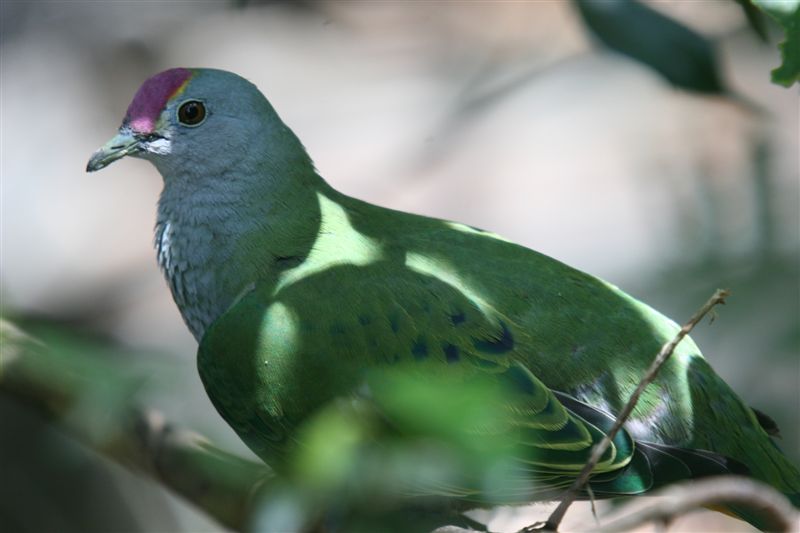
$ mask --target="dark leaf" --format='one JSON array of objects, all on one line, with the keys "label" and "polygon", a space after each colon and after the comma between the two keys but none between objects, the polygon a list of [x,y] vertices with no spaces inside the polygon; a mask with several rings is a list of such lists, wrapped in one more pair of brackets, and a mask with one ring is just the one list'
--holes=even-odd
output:
[{"label": "dark leaf", "polygon": [[751,28],[765,44],[769,39],[769,35],[767,29],[767,22],[762,12],[752,4],[750,0],[733,0],[741,7]]},{"label": "dark leaf", "polygon": [[726,93],[720,79],[712,45],[707,39],[675,21],[633,0],[573,0],[586,24],[605,46],[645,64],[659,73],[678,88],[705,93]]}]

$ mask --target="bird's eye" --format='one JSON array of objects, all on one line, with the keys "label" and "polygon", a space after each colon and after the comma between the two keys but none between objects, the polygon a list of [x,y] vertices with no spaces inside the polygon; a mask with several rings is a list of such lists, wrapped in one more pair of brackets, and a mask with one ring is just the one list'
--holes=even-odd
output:
[{"label": "bird's eye", "polygon": [[199,101],[194,100],[185,102],[181,105],[178,111],[178,118],[181,123],[185,125],[194,126],[200,124],[205,119],[206,111],[204,104]]}]

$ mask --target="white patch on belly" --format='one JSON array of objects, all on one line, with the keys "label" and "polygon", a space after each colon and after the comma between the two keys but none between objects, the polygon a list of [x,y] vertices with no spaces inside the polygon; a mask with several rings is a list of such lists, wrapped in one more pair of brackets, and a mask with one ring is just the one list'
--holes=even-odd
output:
[{"label": "white patch on belly", "polygon": [[171,225],[169,221],[167,221],[157,229],[157,240],[156,238],[157,256],[158,264],[166,271],[170,270],[171,266]]}]

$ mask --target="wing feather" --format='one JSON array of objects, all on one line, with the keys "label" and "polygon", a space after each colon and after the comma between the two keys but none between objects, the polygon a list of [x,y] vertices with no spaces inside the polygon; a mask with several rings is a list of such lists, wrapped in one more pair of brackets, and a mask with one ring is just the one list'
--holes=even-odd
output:
[{"label": "wing feather", "polygon": [[[551,496],[569,486],[613,422],[612,416],[544,385],[524,362],[537,358],[526,330],[483,301],[478,292],[446,276],[435,276],[381,261],[368,265],[338,265],[295,280],[274,294],[271,287],[256,287],[210,328],[202,342],[198,360],[201,377],[217,409],[255,452],[271,463],[284,458],[299,425],[336,398],[356,395],[370,378],[404,369],[423,375],[445,375],[458,381],[489,380],[504,391],[504,401],[493,406],[500,424],[476,424],[468,430],[489,436],[500,433],[512,440],[513,466],[506,481],[512,500],[525,501]],[[676,454],[662,446],[638,446],[625,430],[620,431],[595,468],[593,487],[604,495],[641,493],[656,484],[655,467],[686,474],[688,457],[698,464],[708,465],[701,455]],[[480,496],[479,487],[432,484],[415,488],[421,493],[433,493],[468,499]],[[403,424],[385,411],[389,423],[403,432]],[[380,410],[380,390],[373,392]]]}]

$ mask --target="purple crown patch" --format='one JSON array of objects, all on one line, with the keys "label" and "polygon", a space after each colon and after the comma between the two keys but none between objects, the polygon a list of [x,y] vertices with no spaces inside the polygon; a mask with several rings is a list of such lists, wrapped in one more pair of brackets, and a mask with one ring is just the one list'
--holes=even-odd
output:
[{"label": "purple crown patch", "polygon": [[161,112],[167,103],[193,74],[191,70],[184,68],[173,68],[159,73],[146,80],[137,91],[126,113],[125,121],[136,133],[152,133]]}]

